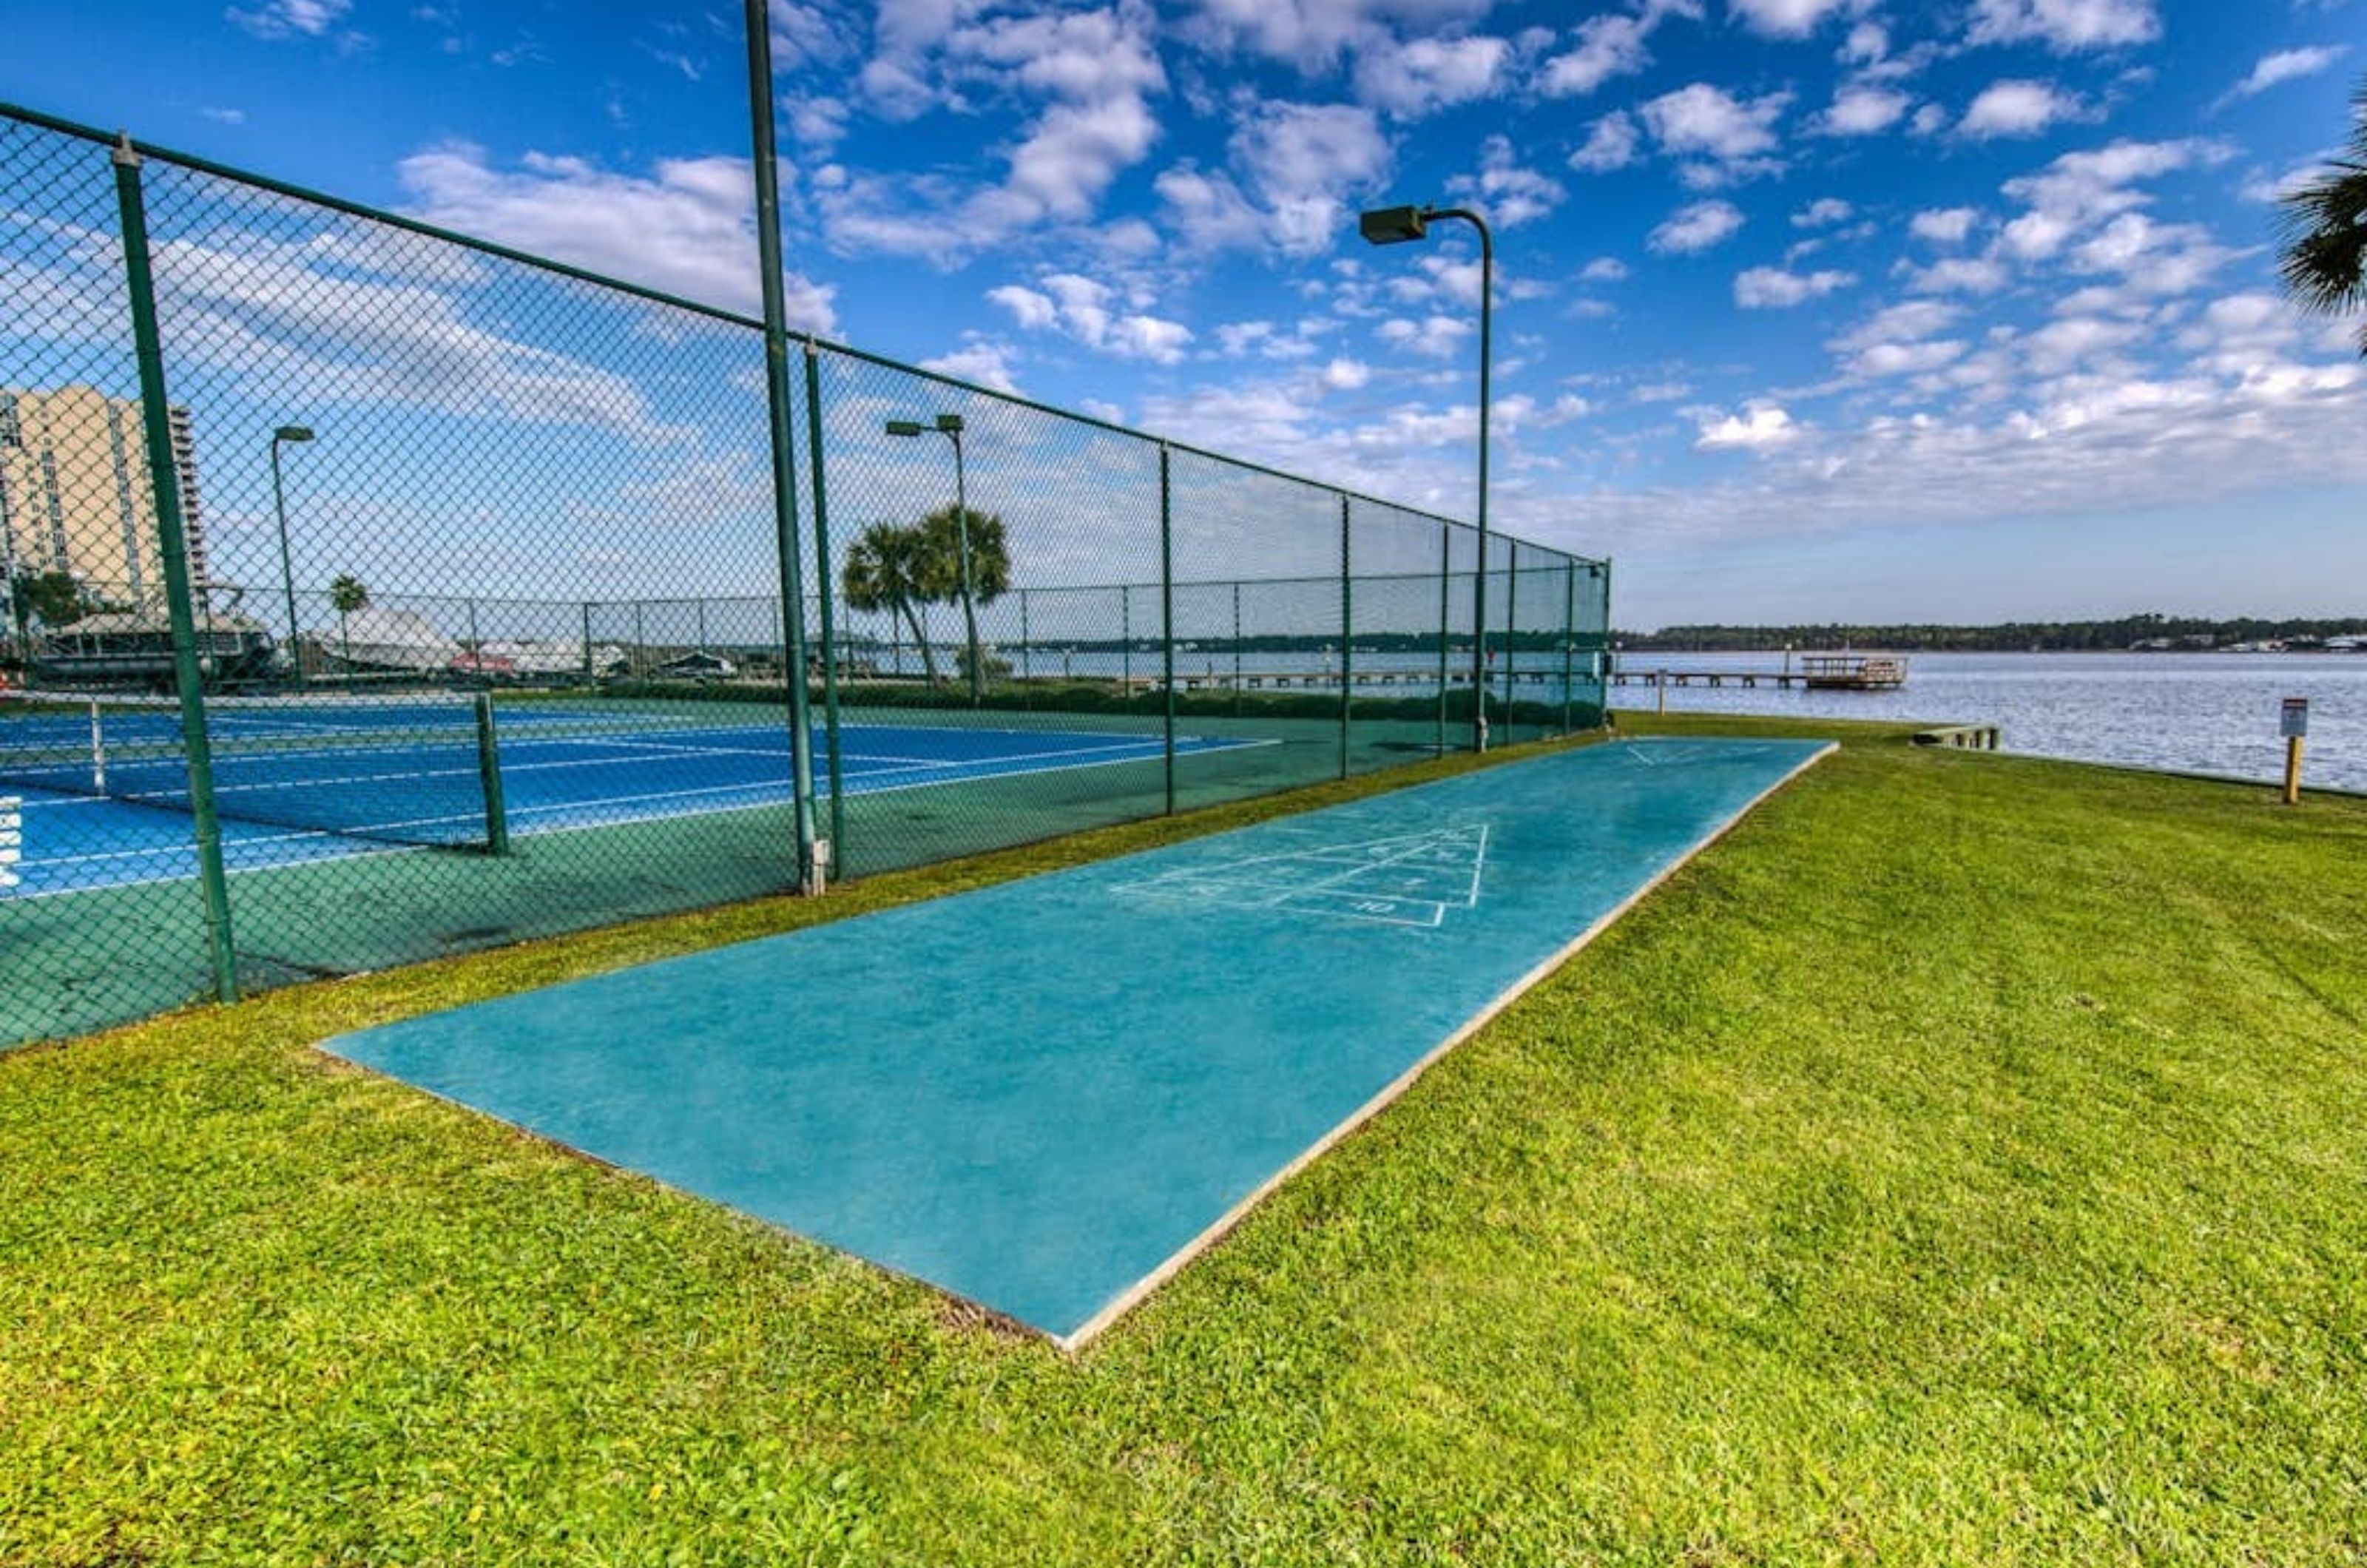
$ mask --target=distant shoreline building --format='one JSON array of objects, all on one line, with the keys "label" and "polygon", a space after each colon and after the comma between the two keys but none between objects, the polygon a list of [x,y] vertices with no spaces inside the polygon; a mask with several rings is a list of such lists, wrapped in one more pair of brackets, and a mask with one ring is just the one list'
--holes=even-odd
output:
[{"label": "distant shoreline building", "polygon": [[[108,396],[91,386],[71,385],[49,390],[0,389],[0,571],[12,578],[63,571],[92,596],[137,614],[162,614],[164,606],[161,543],[140,402]],[[191,581],[201,590],[210,581],[190,417],[186,407],[169,409],[171,456],[177,477]]]}]

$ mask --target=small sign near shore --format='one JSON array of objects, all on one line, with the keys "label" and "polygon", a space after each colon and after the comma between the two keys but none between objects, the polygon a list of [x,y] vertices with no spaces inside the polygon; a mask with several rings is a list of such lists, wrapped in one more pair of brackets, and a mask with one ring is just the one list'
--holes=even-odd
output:
[{"label": "small sign near shore", "polygon": [[2306,697],[2288,697],[2282,700],[2281,713],[2281,733],[2286,742],[2286,757],[2282,798],[2286,805],[2298,804],[2300,774],[2305,738],[2307,730],[2308,701]]}]

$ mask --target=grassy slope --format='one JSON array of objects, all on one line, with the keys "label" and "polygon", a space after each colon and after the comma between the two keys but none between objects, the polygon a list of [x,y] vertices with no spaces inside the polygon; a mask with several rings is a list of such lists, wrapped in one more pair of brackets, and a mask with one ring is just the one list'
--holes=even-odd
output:
[{"label": "grassy slope", "polygon": [[[1872,730],[1755,816],[1077,1362],[963,1320],[927,1292],[325,1061],[305,1043],[358,1022],[811,918],[812,907],[776,903],[300,990],[0,1061],[0,1561],[879,1562],[2296,1562],[2367,1559],[2367,1142],[2356,1112],[2367,1082],[2367,807],[2005,759],[1912,751]],[[1170,836],[1156,824],[852,887],[836,912]]]}]

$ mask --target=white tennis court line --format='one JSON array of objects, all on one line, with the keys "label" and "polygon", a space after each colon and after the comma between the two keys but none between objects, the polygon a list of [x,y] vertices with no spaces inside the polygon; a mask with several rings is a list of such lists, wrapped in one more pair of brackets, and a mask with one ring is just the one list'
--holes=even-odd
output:
[{"label": "white tennis court line", "polygon": [[[328,862],[427,852],[447,847],[424,845],[361,845],[351,834],[322,829],[242,836],[232,846],[323,840],[357,845],[346,853],[259,864],[225,866],[226,875],[240,876]],[[538,837],[663,822],[787,803],[785,793],[779,800],[757,799],[740,805],[711,806],[693,810],[644,812],[630,816],[582,822],[544,824],[522,829],[524,835]],[[983,773],[955,781],[927,778],[849,791],[850,796],[881,795],[957,782],[986,782],[1048,772],[1079,771],[1133,762],[1140,758],[1118,757],[1048,768],[1023,768],[1004,773]],[[10,900],[21,902],[100,891],[186,882],[196,874],[194,868],[179,874],[9,893]],[[149,859],[161,854],[191,852],[185,847],[91,852],[25,863],[65,867],[117,859]],[[1215,742],[1177,753],[1179,759],[1283,745],[1279,739],[1192,738]],[[659,793],[615,802],[619,805],[683,798],[695,795],[787,788],[784,781],[776,784],[752,784],[690,792]],[[59,801],[34,803],[44,807],[62,805],[142,805],[110,798],[70,796]],[[995,733],[1037,734],[1041,731],[1002,730]],[[571,809],[583,809],[596,803],[579,803]],[[178,809],[151,805],[150,809]]]}]

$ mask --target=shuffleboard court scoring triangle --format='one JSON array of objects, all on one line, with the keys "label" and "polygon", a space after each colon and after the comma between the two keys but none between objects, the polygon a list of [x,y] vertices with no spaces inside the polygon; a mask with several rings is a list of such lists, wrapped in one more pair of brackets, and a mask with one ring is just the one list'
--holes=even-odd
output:
[{"label": "shuffleboard court scoring triangle", "polygon": [[1248,908],[1432,929],[1444,925],[1452,911],[1474,909],[1480,900],[1490,828],[1478,821],[1418,833],[1345,841],[1206,865],[1189,866],[1111,889],[1120,897],[1154,898],[1216,908]]}]

